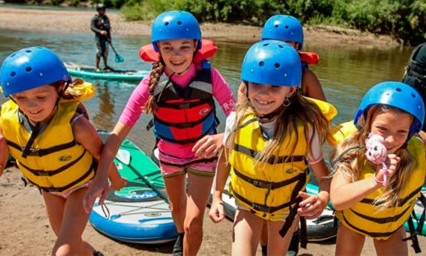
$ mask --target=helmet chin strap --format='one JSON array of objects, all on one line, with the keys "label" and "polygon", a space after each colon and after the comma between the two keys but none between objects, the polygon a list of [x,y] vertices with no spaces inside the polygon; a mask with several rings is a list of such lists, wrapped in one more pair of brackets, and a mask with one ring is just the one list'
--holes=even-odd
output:
[{"label": "helmet chin strap", "polygon": [[[31,150],[31,148],[35,140],[39,134],[41,130],[41,123],[43,122],[35,122],[35,124],[33,128],[32,127],[32,132],[30,137],[23,151],[22,156],[24,158],[26,158],[30,152]],[[58,91],[58,96],[55,103],[54,107],[52,110],[52,111],[46,120],[49,121],[53,118],[55,112],[56,112],[58,105],[59,102],[65,90],[68,86],[68,82],[67,85],[64,90]]]},{"label": "helmet chin strap", "polygon": [[279,105],[281,106],[277,108],[277,109],[272,112],[268,114],[259,116],[259,122],[262,123],[267,123],[272,121],[275,117],[279,115],[284,111],[285,111],[285,107],[283,105]]}]

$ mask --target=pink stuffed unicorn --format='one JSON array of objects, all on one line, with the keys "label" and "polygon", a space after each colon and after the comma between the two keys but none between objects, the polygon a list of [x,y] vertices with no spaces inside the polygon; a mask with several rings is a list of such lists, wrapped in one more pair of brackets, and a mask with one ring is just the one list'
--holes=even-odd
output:
[{"label": "pink stuffed unicorn", "polygon": [[384,144],[384,138],[381,136],[377,134],[370,133],[367,139],[366,140],[366,148],[367,150],[365,154],[368,160],[374,164],[378,165],[382,164],[382,170],[384,170],[385,175],[384,175],[382,184],[385,186],[388,184],[387,169],[388,169],[386,165],[385,166],[385,161],[387,158],[387,149],[385,145]]}]

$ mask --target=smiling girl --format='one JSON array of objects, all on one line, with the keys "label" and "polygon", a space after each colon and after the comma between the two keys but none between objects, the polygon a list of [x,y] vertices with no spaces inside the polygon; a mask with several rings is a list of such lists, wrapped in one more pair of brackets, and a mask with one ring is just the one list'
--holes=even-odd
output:
[{"label": "smiling girl", "polygon": [[[289,245],[291,237],[298,223],[298,214],[310,219],[318,217],[326,206],[329,199],[329,182],[326,178],[328,171],[324,161],[321,146],[328,132],[329,122],[323,114],[321,109],[310,99],[303,97],[298,90],[301,80],[301,67],[299,55],[295,49],[283,42],[272,40],[265,40],[252,45],[247,52],[242,65],[241,78],[246,85],[247,95],[237,104],[236,111],[227,118],[224,143],[225,148],[219,160],[213,200],[209,215],[214,222],[221,222],[225,218],[222,195],[226,180],[231,171],[232,194],[238,203],[235,217],[232,250],[232,255],[255,255],[260,238],[262,226],[265,220],[268,234],[268,255],[284,255]],[[311,167],[319,182],[320,192],[316,195],[309,195],[303,191],[309,177],[307,166]]]},{"label": "smiling girl", "polygon": [[[108,192],[108,181],[109,167],[102,172],[96,172],[96,165],[101,153],[103,143],[96,130],[89,122],[87,112],[81,101],[87,95],[78,93],[74,89],[78,82],[73,83],[63,63],[54,52],[46,48],[38,46],[23,49],[13,53],[5,59],[1,67],[0,76],[0,83],[3,89],[4,95],[11,98],[1,106],[0,133],[0,146],[2,151],[0,165],[0,175],[2,174],[9,152],[16,161],[18,166],[28,181],[39,188],[43,197],[51,226],[57,238],[51,255],[102,255],[91,247],[86,241],[82,240],[82,235],[87,223],[92,205],[98,195],[102,195],[100,203],[104,200]],[[120,177],[116,168],[112,168],[110,175],[112,188],[119,189],[127,182]]]},{"label": "smiling girl", "polygon": [[[366,236],[373,238],[377,255],[407,255],[408,251],[405,239],[406,235],[403,225],[410,216],[425,179],[426,169],[424,147],[419,137],[415,136],[422,128],[425,112],[424,105],[421,97],[414,89],[407,85],[399,82],[383,82],[372,87],[365,95],[356,113],[354,123],[359,129],[339,144],[333,157],[334,171],[330,192],[333,205],[336,210],[336,215],[340,222],[337,239],[336,255],[360,255]],[[387,152],[384,165],[368,159],[366,155],[366,140],[373,135],[383,138],[383,144]]]},{"label": "smiling girl", "polygon": [[216,69],[210,67],[209,62],[203,62],[199,70],[193,62],[194,55],[201,47],[201,32],[197,21],[192,14],[182,11],[169,11],[161,14],[154,20],[152,27],[152,42],[154,49],[160,56],[160,61],[153,64],[153,70],[141,82],[132,94],[117,124],[107,140],[102,155],[102,161],[98,169],[103,170],[110,165],[121,143],[133,127],[143,111],[154,115],[154,130],[158,143],[160,167],[164,180],[173,218],[177,229],[180,234],[173,249],[173,255],[196,255],[201,245],[203,234],[203,216],[209,195],[214,175],[218,152],[222,145],[223,134],[217,134],[216,129],[218,124],[215,114],[215,98],[227,116],[232,110],[235,104],[233,95],[228,85]]}]

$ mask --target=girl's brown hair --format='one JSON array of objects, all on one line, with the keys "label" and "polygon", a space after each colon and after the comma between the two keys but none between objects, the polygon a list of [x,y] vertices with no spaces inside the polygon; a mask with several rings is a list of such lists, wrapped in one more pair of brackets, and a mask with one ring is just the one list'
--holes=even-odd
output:
[{"label": "girl's brown hair", "polygon": [[85,82],[81,79],[74,79],[72,83],[68,84],[68,83],[62,80],[57,81],[51,84],[53,86],[56,88],[60,97],[68,100],[75,99],[79,98],[82,94],[74,89],[76,87],[84,83]]},{"label": "girl's brown hair", "polygon": [[152,64],[152,70],[150,74],[150,84],[149,89],[150,95],[148,100],[144,106],[144,112],[147,114],[151,113],[155,114],[158,108],[156,100],[154,93],[155,89],[164,70],[164,66],[161,60]]},{"label": "girl's brown hair", "polygon": [[[331,158],[332,160],[334,173],[339,172],[352,182],[362,179],[363,169],[366,163],[365,152],[366,152],[365,141],[371,129],[373,118],[378,114],[390,111],[394,111],[406,113],[400,109],[385,105],[378,104],[373,106],[367,111],[366,118],[361,117],[359,123],[361,127],[359,130],[347,138],[338,145]],[[406,147],[403,146],[394,153],[401,159],[397,166],[397,172],[391,177],[387,186],[383,188],[384,192],[380,197],[376,199],[374,203],[378,205],[380,209],[398,206],[399,202],[398,197],[403,189],[406,185],[409,178],[417,166],[417,161],[409,153]]]},{"label": "girl's brown hair", "polygon": [[[289,158],[291,158],[299,141],[298,127],[303,126],[304,130],[304,134],[301,134],[307,142],[307,154],[312,153],[312,148],[313,136],[309,135],[317,133],[321,144],[325,141],[326,137],[329,132],[329,122],[322,113],[320,109],[316,104],[309,101],[301,95],[297,89],[294,94],[289,98],[290,104],[288,107],[283,107],[283,111],[280,112],[276,118],[274,130],[274,136],[268,140],[265,146],[256,158],[255,165],[261,162],[265,163],[272,155],[277,148],[284,146],[289,148],[290,150]],[[231,150],[234,146],[235,133],[237,132],[240,125],[247,112],[255,113],[255,109],[249,102],[246,95],[236,104],[236,119],[232,131],[227,139],[226,147]],[[296,135],[295,139],[289,142],[292,145],[282,145],[285,138],[291,136],[292,134]],[[279,160],[276,156],[274,160]],[[248,84],[246,83],[247,90]]]}]

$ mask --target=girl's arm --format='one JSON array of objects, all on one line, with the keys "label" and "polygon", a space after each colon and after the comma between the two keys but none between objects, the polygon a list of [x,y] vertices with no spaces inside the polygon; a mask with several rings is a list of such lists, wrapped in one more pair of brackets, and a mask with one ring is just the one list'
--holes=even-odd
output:
[{"label": "girl's arm", "polygon": [[222,196],[223,192],[230,170],[230,165],[226,164],[226,160],[225,156],[226,152],[224,149],[220,154],[218,163],[217,164],[217,168],[214,185],[213,199],[212,204],[210,208],[209,215],[213,222],[217,223],[221,221],[225,218],[225,214],[223,205]]},{"label": "girl's arm", "polygon": [[[72,127],[74,136],[77,142],[80,144],[98,161],[100,160],[101,154],[103,148],[103,144],[102,140],[93,126],[86,118],[80,117],[72,123]],[[90,212],[92,206],[98,195],[101,195],[100,201],[103,202],[107,195],[109,187],[108,181],[109,167],[108,169],[97,171],[94,179],[85,197],[83,204],[87,212]]]},{"label": "girl's arm", "polygon": [[[131,131],[132,127],[124,124],[120,121],[118,122],[108,137],[104,145],[102,152],[100,156],[100,160],[98,164],[97,173],[108,173],[109,169],[111,166],[120,146],[125,138],[126,138],[129,132]],[[96,198],[91,197],[91,198],[86,197],[84,206],[86,211],[90,211],[91,206],[92,206]],[[102,200],[103,198],[99,199]]]},{"label": "girl's arm", "polygon": [[[220,74],[216,69],[213,68],[211,69],[212,79],[213,95],[218,102],[227,117],[233,110],[235,105],[235,100],[232,92],[229,86]],[[195,152],[195,156],[199,157],[210,158],[216,156],[222,147],[223,133],[218,133],[220,134],[207,135],[198,141],[194,146],[192,150]]]},{"label": "girl's arm", "polygon": [[[345,209],[350,208],[363,199],[368,195],[384,185],[379,181],[383,181],[383,176],[385,175],[385,171],[380,167],[382,166],[377,166],[375,174],[368,178],[367,178],[353,182],[347,177],[346,177],[337,169],[332,179],[330,191],[331,199],[333,206],[336,210],[341,210]],[[396,171],[396,166],[401,159],[394,154],[389,154],[387,162],[389,165],[386,175],[390,178]]]},{"label": "girl's arm", "polygon": [[303,69],[302,78],[302,89],[305,95],[312,98],[318,99],[324,101],[326,101],[326,97],[324,93],[320,82],[317,77],[310,69],[306,68]]},{"label": "girl's arm", "polygon": [[2,130],[0,125],[0,176],[2,175],[8,159],[9,151],[6,141],[2,134]]},{"label": "girl's arm", "polygon": [[330,192],[331,194],[331,199],[333,206],[336,210],[341,210],[349,208],[353,206],[364,198],[369,194],[374,191],[378,189],[383,185],[375,181],[374,177],[369,178],[360,180],[355,182],[351,182],[348,178],[344,176],[341,172],[338,171],[333,175]]},{"label": "girl's arm", "polygon": [[316,163],[310,165],[310,167],[313,171],[318,180],[319,186],[319,193],[316,195],[310,195],[304,192],[299,192],[299,196],[301,196],[303,200],[299,205],[300,207],[298,210],[299,215],[303,216],[308,219],[312,219],[316,218],[321,215],[321,214],[326,207],[329,201],[330,181],[328,177],[329,174],[327,166],[323,158]]}]

